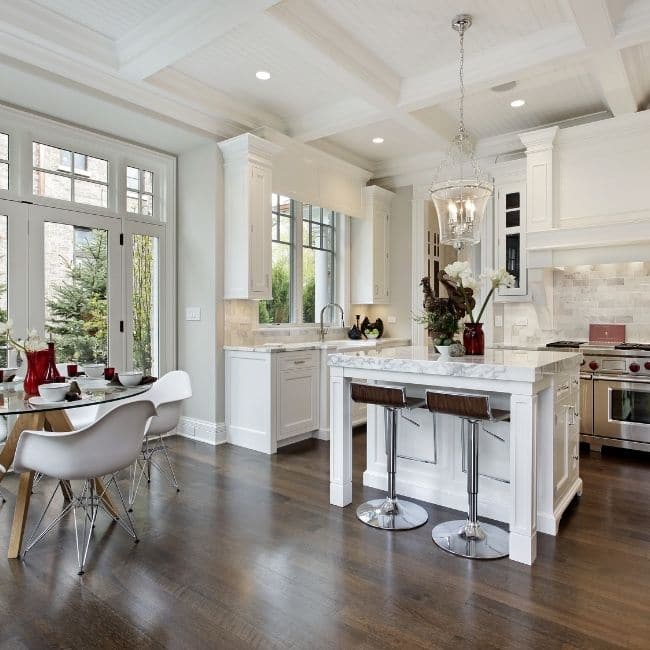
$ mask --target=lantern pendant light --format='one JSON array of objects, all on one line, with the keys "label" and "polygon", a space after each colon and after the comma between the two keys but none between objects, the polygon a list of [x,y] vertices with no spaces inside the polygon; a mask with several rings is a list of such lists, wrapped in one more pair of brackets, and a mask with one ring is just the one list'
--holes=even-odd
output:
[{"label": "lantern pendant light", "polygon": [[480,239],[480,225],[487,203],[493,192],[493,184],[482,172],[475,157],[474,150],[464,123],[464,35],[473,22],[469,14],[460,14],[453,19],[452,28],[459,33],[459,120],[457,132],[451,143],[446,156],[439,166],[430,189],[430,194],[438,215],[440,231],[440,242],[460,249],[465,244],[477,244]]}]

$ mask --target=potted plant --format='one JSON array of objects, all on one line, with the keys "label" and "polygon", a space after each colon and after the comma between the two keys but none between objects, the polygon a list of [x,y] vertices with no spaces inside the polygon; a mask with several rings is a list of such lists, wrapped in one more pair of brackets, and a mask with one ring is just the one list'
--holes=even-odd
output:
[{"label": "potted plant", "polygon": [[457,261],[445,267],[444,272],[449,279],[456,285],[466,302],[466,312],[469,322],[465,321],[463,340],[467,355],[482,355],[484,351],[484,335],[481,319],[486,308],[495,290],[500,287],[512,287],[516,280],[504,267],[496,270],[488,269],[480,275],[480,280],[487,279],[490,283],[490,288],[476,316],[474,316],[475,304],[473,296],[478,284],[472,273],[469,262],[463,261]]}]

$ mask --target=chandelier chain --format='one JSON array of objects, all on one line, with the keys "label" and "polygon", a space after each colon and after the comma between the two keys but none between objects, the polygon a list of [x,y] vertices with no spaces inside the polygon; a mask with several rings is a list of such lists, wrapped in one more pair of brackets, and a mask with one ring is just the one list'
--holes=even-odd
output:
[{"label": "chandelier chain", "polygon": [[460,87],[459,104],[459,135],[464,135],[465,131],[464,118],[464,97],[465,93],[464,86],[464,38],[465,28],[462,24],[459,29],[459,83]]}]

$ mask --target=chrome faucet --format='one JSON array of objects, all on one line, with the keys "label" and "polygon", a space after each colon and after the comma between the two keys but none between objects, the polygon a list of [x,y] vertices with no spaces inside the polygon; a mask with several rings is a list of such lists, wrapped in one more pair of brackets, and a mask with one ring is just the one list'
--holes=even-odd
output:
[{"label": "chrome faucet", "polygon": [[337,303],[328,303],[321,309],[320,316],[320,341],[323,342],[325,341],[325,336],[329,330],[324,327],[323,320],[324,313],[327,308],[331,306],[336,307],[340,310],[341,314],[341,327],[345,327],[344,320],[344,311],[342,307]]}]

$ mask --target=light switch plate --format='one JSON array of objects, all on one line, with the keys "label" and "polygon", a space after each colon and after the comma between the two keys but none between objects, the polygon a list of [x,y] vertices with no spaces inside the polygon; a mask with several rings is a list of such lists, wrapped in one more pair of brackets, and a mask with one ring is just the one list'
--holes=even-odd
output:
[{"label": "light switch plate", "polygon": [[200,307],[186,307],[186,312],[185,321],[201,321],[201,311]]},{"label": "light switch plate", "polygon": [[503,316],[499,315],[496,315],[495,318],[495,327],[503,327]]}]

